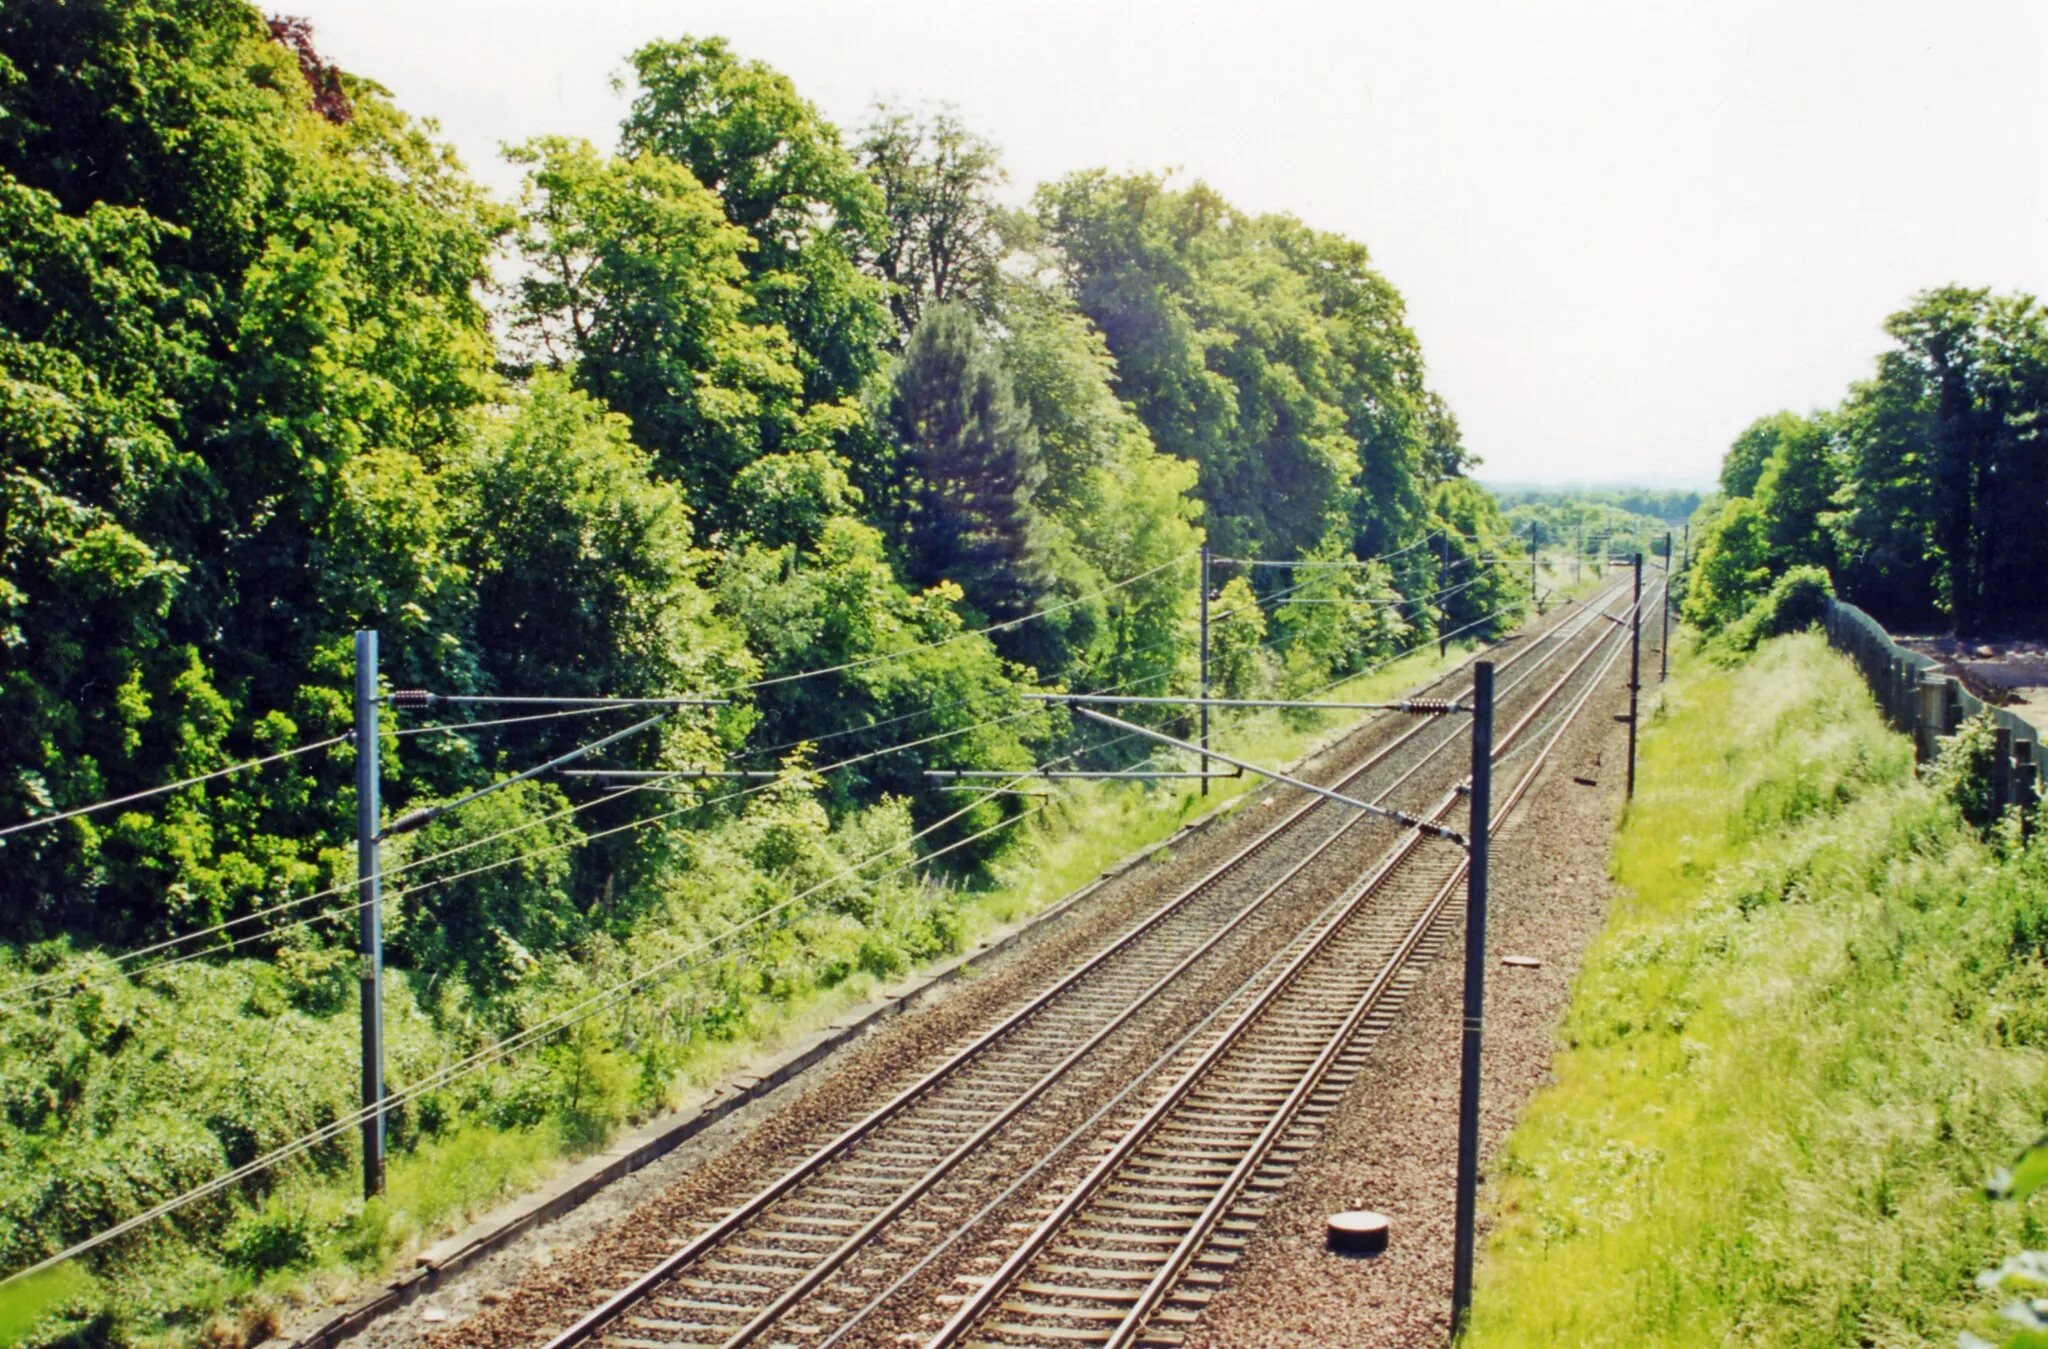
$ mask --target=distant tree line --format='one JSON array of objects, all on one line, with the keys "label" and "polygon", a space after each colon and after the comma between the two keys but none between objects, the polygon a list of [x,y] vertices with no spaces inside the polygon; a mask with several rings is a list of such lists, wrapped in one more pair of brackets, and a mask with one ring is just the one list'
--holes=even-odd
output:
[{"label": "distant tree line", "polygon": [[1760,419],[1739,435],[1724,458],[1720,498],[1702,509],[1696,540],[1698,566],[1686,604],[1689,618],[1716,628],[1739,616],[1789,570],[1803,566],[1825,570],[1837,591],[1893,628],[1943,627],[1962,635],[2041,633],[2048,623],[2048,401],[2048,313],[2032,296],[1950,287],[1925,292],[1884,325],[1895,345],[1880,355],[1874,377],[1855,385],[1838,408],[1802,416],[1788,411]]},{"label": "distant tree line", "polygon": [[1569,520],[1574,513],[1604,506],[1623,515],[1644,517],[1674,525],[1686,524],[1703,502],[1706,494],[1697,490],[1632,488],[1614,489],[1541,488],[1511,488],[1495,487],[1494,494],[1504,510],[1511,512],[1523,507],[1560,508]]}]

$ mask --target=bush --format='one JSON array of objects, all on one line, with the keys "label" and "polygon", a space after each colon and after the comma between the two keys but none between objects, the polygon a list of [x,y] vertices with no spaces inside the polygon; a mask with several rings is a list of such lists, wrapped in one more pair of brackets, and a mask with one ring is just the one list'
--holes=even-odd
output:
[{"label": "bush", "polygon": [[1835,590],[1826,570],[1808,565],[1791,568],[1774,583],[1769,590],[1723,633],[1722,642],[1730,652],[1753,652],[1762,641],[1804,630],[1822,620]]},{"label": "bush", "polygon": [[1923,769],[1923,778],[1936,793],[1951,802],[1970,823],[1983,832],[1996,822],[2002,813],[2001,803],[1994,800],[1991,786],[1992,768],[1996,750],[1996,729],[1988,713],[1980,713],[1963,721],[1954,735],[1939,737],[1937,758]]}]

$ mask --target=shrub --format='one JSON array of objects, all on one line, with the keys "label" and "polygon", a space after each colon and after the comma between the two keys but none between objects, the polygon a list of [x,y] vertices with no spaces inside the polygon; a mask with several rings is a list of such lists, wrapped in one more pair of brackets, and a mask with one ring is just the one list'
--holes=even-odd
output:
[{"label": "shrub", "polygon": [[1762,641],[1804,630],[1821,620],[1834,593],[1830,577],[1824,569],[1811,565],[1791,568],[1736,621],[1727,627],[1721,640],[1729,651],[1747,653],[1755,650]]},{"label": "shrub", "polygon": [[1938,794],[1951,802],[1969,822],[1983,832],[1996,822],[2002,812],[1991,791],[1991,768],[1996,749],[1996,730],[1988,713],[1980,713],[1965,720],[1953,735],[1939,738],[1937,758],[1923,769],[1923,778]]}]

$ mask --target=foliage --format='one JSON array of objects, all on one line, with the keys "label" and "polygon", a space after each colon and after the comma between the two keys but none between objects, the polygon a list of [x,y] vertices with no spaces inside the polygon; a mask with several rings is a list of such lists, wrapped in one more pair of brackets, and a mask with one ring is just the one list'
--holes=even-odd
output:
[{"label": "foliage", "polygon": [[807,404],[798,353],[782,324],[760,322],[745,261],[759,246],[746,231],[726,221],[723,203],[682,166],[654,153],[609,159],[585,143],[542,137],[513,153],[514,162],[529,164],[518,244],[530,271],[521,280],[516,326],[535,354],[558,368],[573,364],[576,383],[630,419],[636,439],[653,450],[716,527],[728,524],[739,505],[729,495],[733,476],[765,453],[824,450],[858,420],[845,403]]},{"label": "foliage", "polygon": [[1526,545],[1532,534],[1544,552],[1577,551],[1583,563],[1597,566],[1606,559],[1624,559],[1640,551],[1648,558],[1662,558],[1665,536],[1673,532],[1670,523],[1658,516],[1632,511],[1596,495],[1560,491],[1543,493],[1510,492],[1497,495],[1510,531]]},{"label": "foliage", "polygon": [[[1383,563],[1365,567],[1329,566],[1298,569],[1289,593],[1273,605],[1274,625],[1285,635],[1288,654],[1286,692],[1293,697],[1309,697],[1342,677],[1364,670],[1371,661],[1408,646],[1415,625],[1402,613],[1404,606]],[[1312,562],[1346,562],[1331,548],[1306,559]]]},{"label": "foliage", "polygon": [[[1026,280],[1005,288],[998,318],[1006,335],[999,351],[1016,397],[1029,414],[1045,475],[1032,496],[1038,536],[1052,578],[1046,600],[1062,612],[1015,631],[1005,642],[1016,658],[1079,688],[1120,684],[1142,691],[1160,691],[1187,666],[1195,597],[1193,555],[1199,545],[1196,466],[1157,451],[1143,423],[1115,393],[1115,366],[1101,335],[1060,289]],[[1114,581],[1143,578],[1105,595]]]},{"label": "foliage", "polygon": [[[969,633],[960,617],[958,588],[948,581],[921,593],[906,590],[888,565],[880,532],[852,517],[828,518],[816,537],[771,548],[751,543],[725,559],[718,574],[719,609],[743,631],[769,682],[754,697],[760,720],[755,736],[771,746],[790,747],[829,737],[834,761],[860,760],[827,779],[823,788],[841,803],[873,799],[879,793],[914,794],[922,809],[935,810],[922,775],[927,768],[1025,768],[1035,759],[1029,746],[1047,734],[1047,716],[1019,702],[1017,674],[986,637]],[[880,756],[882,749],[918,741],[918,747]],[[990,824],[999,812],[992,807],[972,818]],[[817,668],[831,673],[801,678]]]},{"label": "foliage", "polygon": [[[1121,388],[1161,450],[1199,466],[1211,541],[1227,553],[1292,558],[1334,537],[1367,553],[1386,550],[1418,533],[1432,433],[1451,435],[1448,419],[1431,421],[1419,352],[1394,290],[1371,268],[1364,247],[1283,216],[1246,217],[1201,183],[1177,192],[1150,174],[1118,177],[1094,170],[1039,189],[1035,211],[1063,281],[1116,360]],[[1446,445],[1436,457],[1462,458]]]},{"label": "foliage", "polygon": [[875,252],[882,234],[882,195],[816,108],[798,95],[789,79],[760,62],[739,58],[722,38],[685,38],[642,46],[630,59],[638,87],[621,134],[621,150],[628,159],[658,156],[680,166],[717,197],[731,223],[746,231],[756,245],[744,257],[753,320],[789,334],[806,404],[845,406],[879,364],[881,344],[891,327],[881,282],[860,272],[856,261]]},{"label": "foliage", "polygon": [[1937,758],[1923,767],[1923,777],[1929,788],[1952,805],[1967,820],[1980,830],[1988,830],[1999,821],[2004,808],[1993,796],[1991,767],[1996,753],[1996,726],[1988,713],[1980,713],[1964,720],[1954,734],[1939,737]]},{"label": "foliage", "polygon": [[992,193],[1005,179],[996,147],[967,128],[949,108],[920,119],[902,108],[879,104],[857,147],[862,164],[882,194],[885,228],[872,267],[889,286],[889,303],[902,335],[913,332],[928,307],[959,301],[986,312],[997,296],[1004,248]]},{"label": "foliage", "polygon": [[972,311],[959,304],[935,305],[912,335],[893,374],[886,420],[904,454],[895,503],[909,581],[926,586],[944,577],[956,578],[977,610],[995,617],[1010,618],[1029,610],[1043,585],[1030,499],[1045,475],[1027,410],[1017,403],[1008,375],[987,342]]},{"label": "foliage", "polygon": [[1729,652],[1753,652],[1762,641],[1811,628],[1823,620],[1834,589],[1826,570],[1813,566],[1798,566],[1780,576],[1765,595],[1738,620],[1726,626],[1719,644]]},{"label": "foliage", "polygon": [[[1490,635],[1514,624],[1524,611],[1527,590],[1509,569],[1488,565],[1484,560],[1516,552],[1504,517],[1490,494],[1468,479],[1455,479],[1439,483],[1433,493],[1432,518],[1441,523],[1440,566],[1425,584],[1404,587],[1409,593],[1447,591],[1435,604],[1439,633],[1454,633],[1461,637]],[[1428,555],[1419,551],[1409,556],[1417,567],[1428,567]]]},{"label": "foliage", "polygon": [[1512,514],[1523,506],[1557,506],[1567,510],[1607,508],[1627,516],[1640,516],[1659,521],[1667,527],[1684,525],[1702,504],[1704,497],[1700,491],[1675,489],[1621,488],[1536,488],[1495,486],[1493,490],[1503,509]]},{"label": "foliage", "polygon": [[[1838,452],[1831,446],[1832,419],[1823,414],[1808,418],[1784,412],[1758,421],[1739,436],[1724,468],[1724,481],[1748,489],[1704,510],[1696,547],[1697,571],[1689,577],[1684,610],[1690,620],[1712,631],[1735,623],[1781,579],[1798,569],[1836,570],[1838,564],[1833,503],[1842,486]],[[1754,636],[1738,640],[1737,649],[1754,649]]]},{"label": "foliage", "polygon": [[1495,1166],[1497,1221],[1480,1273],[1473,1344],[1703,1345],[1752,1340],[1787,1346],[1948,1342],[1980,1316],[1970,1276],[2004,1252],[2039,1241],[2034,1219],[1980,1202],[1979,1179],[2037,1129],[2048,1080],[2040,957],[2013,944],[2015,930],[2048,910],[2048,853],[2035,843],[1981,839],[1954,809],[1913,779],[1909,745],[1884,727],[1855,670],[1813,634],[1772,640],[1741,668],[1682,662],[1643,741],[1640,785],[1614,853],[1615,907],[1579,978],[1553,1085],[1537,1095]]},{"label": "foliage", "polygon": [[596,697],[628,690],[639,696],[702,694],[750,678],[755,667],[735,632],[716,618],[700,577],[708,561],[693,551],[690,512],[683,492],[656,476],[656,460],[630,440],[625,419],[547,374],[489,413],[441,477],[462,564],[475,594],[474,630],[482,671],[494,687]]},{"label": "foliage", "polygon": [[1212,603],[1210,675],[1214,696],[1229,698],[1254,697],[1265,691],[1270,671],[1264,643],[1268,627],[1266,614],[1245,577],[1235,577],[1225,584]]},{"label": "foliage", "polygon": [[1787,566],[1828,567],[1845,597],[1892,626],[1922,623],[1942,614],[1959,634],[2041,625],[2048,611],[2032,579],[2044,566],[2037,511],[2048,494],[2048,459],[2040,439],[2048,417],[2048,313],[2031,296],[1947,287],[1922,293],[1885,323],[1895,345],[1879,357],[1875,378],[1855,385],[1838,410],[1805,419],[1785,412],[1753,423],[1730,448],[1721,478],[1726,496],[1702,546],[1703,570],[1725,540],[1720,580],[1688,603],[1688,616],[1711,627],[1730,621]]},{"label": "foliage", "polygon": [[[1987,1198],[2024,1203],[2048,1178],[2048,1138],[2037,1141],[2018,1158],[2011,1169],[2000,1168],[1986,1186]],[[1979,1288],[1996,1292],[2012,1285],[2019,1291],[2048,1286],[2048,1254],[2034,1249],[2007,1256],[1997,1267],[1981,1272],[1975,1279]],[[2041,1314],[2037,1296],[2017,1298],[2000,1308],[2000,1318],[2021,1328],[2005,1332],[1996,1349],[2040,1349],[2048,1340],[2048,1318]],[[1993,1349],[1992,1343],[1966,1332],[1958,1337],[1959,1349]]]},{"label": "foliage", "polygon": [[[353,507],[365,494],[421,481],[463,416],[492,390],[484,312],[476,299],[501,219],[452,159],[367,85],[348,84],[351,116],[341,125],[315,111],[300,62],[252,9],[229,0],[149,0],[141,4],[25,7],[0,24],[0,215],[9,242],[0,275],[0,637],[11,654],[0,677],[0,813],[11,820],[156,784],[338,730],[347,634],[358,623],[386,626],[396,665],[462,686],[457,612],[428,593],[435,567],[351,555]],[[0,855],[0,881],[14,897],[0,922],[12,934],[73,927],[117,939],[219,919],[320,876],[319,842],[335,827],[348,756],[339,753],[173,797],[152,813],[98,818],[12,842]]]}]

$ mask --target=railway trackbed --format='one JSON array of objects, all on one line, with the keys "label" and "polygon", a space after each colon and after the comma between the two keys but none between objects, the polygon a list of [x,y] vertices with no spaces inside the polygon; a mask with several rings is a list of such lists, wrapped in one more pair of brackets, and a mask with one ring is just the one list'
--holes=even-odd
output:
[{"label": "railway trackbed", "polygon": [[[1222,1277],[1265,1196],[1280,1184],[1457,912],[1462,850],[1303,792],[1275,792],[1286,813],[1038,995],[971,1035],[915,1080],[826,1136],[806,1140],[792,1164],[731,1197],[730,1206],[684,1217],[665,1239],[671,1250],[593,1306],[546,1308],[550,1349],[597,1342],[615,1349],[677,1349],[705,1345],[1172,1343]],[[1495,819],[1505,816],[1625,645],[1619,589],[1558,617],[1499,659],[1497,769],[1514,783]],[[1410,721],[1339,772],[1328,786],[1454,828],[1463,827],[1464,717]],[[1435,684],[1457,700],[1460,674]],[[436,1341],[462,1344],[457,1326]]]}]

